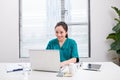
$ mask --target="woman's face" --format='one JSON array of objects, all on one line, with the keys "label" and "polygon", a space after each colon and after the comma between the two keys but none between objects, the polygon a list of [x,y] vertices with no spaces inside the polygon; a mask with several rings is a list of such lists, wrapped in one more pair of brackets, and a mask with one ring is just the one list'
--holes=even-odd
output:
[{"label": "woman's face", "polygon": [[64,41],[66,37],[67,32],[66,32],[62,26],[60,26],[62,25],[58,26],[55,28],[56,36],[57,37],[59,41]]}]

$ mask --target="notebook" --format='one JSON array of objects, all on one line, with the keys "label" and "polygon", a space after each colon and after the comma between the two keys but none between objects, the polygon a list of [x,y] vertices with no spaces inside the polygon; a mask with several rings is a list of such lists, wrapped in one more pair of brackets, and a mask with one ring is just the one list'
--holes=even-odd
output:
[{"label": "notebook", "polygon": [[30,53],[30,57],[31,69],[34,70],[40,71],[53,72],[58,72],[60,68],[60,60],[59,51],[57,50],[30,50],[29,53]]},{"label": "notebook", "polygon": [[88,64],[82,68],[85,70],[89,70],[94,71],[99,71],[101,67],[101,64],[89,64],[91,63]]}]

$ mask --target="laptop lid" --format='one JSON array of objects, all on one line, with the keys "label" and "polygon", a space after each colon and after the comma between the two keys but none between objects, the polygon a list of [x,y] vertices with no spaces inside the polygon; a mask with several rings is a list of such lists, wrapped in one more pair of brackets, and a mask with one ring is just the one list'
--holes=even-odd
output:
[{"label": "laptop lid", "polygon": [[60,67],[60,62],[59,51],[57,50],[30,50],[29,53],[30,53],[30,57],[31,69],[34,70],[44,71],[51,72],[58,72]]}]

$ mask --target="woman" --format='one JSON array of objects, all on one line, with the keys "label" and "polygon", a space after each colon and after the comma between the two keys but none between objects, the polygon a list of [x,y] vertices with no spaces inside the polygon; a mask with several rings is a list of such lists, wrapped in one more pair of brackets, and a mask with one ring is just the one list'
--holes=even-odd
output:
[{"label": "woman", "polygon": [[61,63],[60,66],[62,67],[69,64],[70,63],[75,63],[79,61],[79,57],[78,53],[77,46],[76,42],[72,39],[68,38],[68,27],[66,23],[64,22],[58,22],[55,27],[55,29],[56,37],[58,38],[54,39],[53,39],[50,41],[49,42],[46,49],[51,49],[60,50],[60,59]]}]

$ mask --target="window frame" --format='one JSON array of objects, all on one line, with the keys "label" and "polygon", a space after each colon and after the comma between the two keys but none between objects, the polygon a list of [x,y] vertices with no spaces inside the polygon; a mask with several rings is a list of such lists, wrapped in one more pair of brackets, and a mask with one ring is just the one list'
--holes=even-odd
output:
[{"label": "window frame", "polygon": [[[90,12],[91,14],[90,9],[90,0],[88,0],[88,57],[81,57],[84,58],[90,58],[91,56],[91,32],[90,34],[91,30],[91,25],[90,22],[91,24],[90,17],[91,17],[90,14],[91,16]],[[22,0],[19,0],[19,58],[27,58],[25,57],[21,57],[21,34],[20,36],[21,32],[21,25],[22,19],[21,21],[22,9],[21,11],[22,7],[21,9],[22,5],[21,7],[22,3]],[[87,23],[78,23],[72,22],[74,23],[68,23],[68,25],[85,25]],[[61,14],[61,16],[62,16],[62,15]],[[62,18],[61,17],[61,19],[62,19]]]}]

